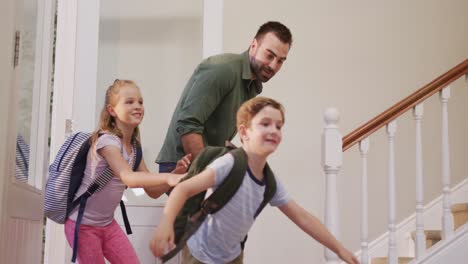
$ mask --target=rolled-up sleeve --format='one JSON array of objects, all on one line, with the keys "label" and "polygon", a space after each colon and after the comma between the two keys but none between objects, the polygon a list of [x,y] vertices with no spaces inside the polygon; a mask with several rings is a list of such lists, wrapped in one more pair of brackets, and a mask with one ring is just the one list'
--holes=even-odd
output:
[{"label": "rolled-up sleeve", "polygon": [[181,136],[188,133],[195,133],[202,134],[204,130],[204,124],[226,95],[232,88],[231,82],[229,77],[229,69],[222,67],[211,67],[206,69],[202,68],[199,68],[197,73],[193,76],[190,84],[191,86],[187,93],[186,98],[180,110],[176,124],[176,132]]}]

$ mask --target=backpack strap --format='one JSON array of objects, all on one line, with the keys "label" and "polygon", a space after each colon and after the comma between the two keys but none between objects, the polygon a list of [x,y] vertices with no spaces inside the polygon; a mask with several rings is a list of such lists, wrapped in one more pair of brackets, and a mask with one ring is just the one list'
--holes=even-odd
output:
[{"label": "backpack strap", "polygon": [[275,194],[276,193],[277,185],[275,177],[271,169],[268,164],[267,162],[263,171],[265,179],[265,185],[264,198],[262,202],[257,210],[255,214],[255,218],[257,217],[264,208],[271,200]]},{"label": "backpack strap", "polygon": [[247,156],[245,152],[242,148],[238,148],[230,151],[234,158],[234,165],[229,174],[226,178],[214,192],[203,202],[201,206],[203,211],[208,214],[213,214],[219,211],[224,205],[228,203],[238,190],[239,189],[244,177],[247,170]]},{"label": "backpack strap", "polygon": [[182,236],[178,239],[176,247],[166,254],[161,257],[162,262],[164,263],[169,260],[181,251],[185,246],[188,240],[198,229],[205,220],[207,215],[216,213],[233,197],[241,185],[247,169],[247,156],[244,150],[241,148],[232,149],[231,147],[206,147],[202,153],[197,158],[197,163],[192,163],[198,168],[195,168],[196,174],[203,169],[216,158],[228,152],[232,154],[234,158],[234,165],[229,174],[215,191],[206,199],[202,201],[200,210],[190,216],[187,220],[186,228]]},{"label": "backpack strap", "polygon": [[[263,171],[265,181],[265,185],[264,198],[258,208],[254,216],[254,218],[256,218],[271,200],[275,194],[277,189],[276,180],[274,174],[268,164],[267,162]],[[248,235],[246,235],[244,239],[241,243],[241,249],[243,250],[248,237]]]},{"label": "backpack strap", "polygon": [[[74,208],[79,205],[79,209],[76,221],[74,234],[74,238],[72,260],[73,264],[76,260],[78,247],[78,236],[81,223],[84,214],[84,210],[86,206],[87,199],[93,194],[102,190],[106,184],[110,182],[114,175],[110,167],[107,167],[95,180],[88,188],[86,192],[72,202],[72,207],[71,205],[70,211]],[[135,171],[138,167],[142,159],[142,150],[137,142],[133,142],[133,155],[132,170]],[[122,213],[123,220],[125,225],[127,234],[132,234],[132,232],[129,221],[127,215],[125,206],[122,200],[120,202],[120,206]]]},{"label": "backpack strap", "polygon": [[[133,155],[134,157],[132,166],[132,170],[135,171],[137,170],[141,162],[142,158],[142,148],[135,142],[134,141],[133,148]],[[131,226],[130,225],[127,214],[125,205],[122,199],[120,202],[120,206],[122,214],[122,216],[126,230],[126,232],[128,235],[132,234]]]}]

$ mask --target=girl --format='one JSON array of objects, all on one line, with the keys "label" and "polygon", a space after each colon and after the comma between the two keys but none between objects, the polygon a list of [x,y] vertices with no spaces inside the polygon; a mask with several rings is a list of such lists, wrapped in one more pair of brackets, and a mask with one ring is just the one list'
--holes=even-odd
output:
[{"label": "girl", "polygon": [[[99,126],[92,137],[92,145],[88,153],[86,167],[83,181],[77,192],[76,197],[80,196],[100,173],[101,173],[109,166],[115,174],[112,180],[99,192],[92,195],[88,200],[79,230],[77,258],[80,264],[105,264],[104,258],[113,263],[123,263],[128,264],[139,263],[136,253],[127,237],[114,219],[114,212],[121,199],[126,186],[131,187],[143,187],[151,197],[156,198],[171,187],[177,184],[190,163],[190,157],[186,156],[181,159],[172,173],[180,173],[176,175],[168,173],[150,173],[142,159],[136,171],[132,171],[131,165],[134,157],[132,145],[135,141],[139,145],[139,131],[138,126],[142,121],[144,114],[143,100],[138,87],[133,81],[125,80],[116,80],[106,91],[105,102],[100,118]],[[78,213],[75,209],[65,223],[65,233],[69,244],[73,247],[75,224]]]},{"label": "girl", "polygon": [[[284,122],[284,111],[282,105],[272,99],[261,97],[256,97],[244,103],[240,108],[237,114],[237,127],[243,147],[247,155],[248,170],[238,191],[225,206],[215,214],[208,216],[194,235],[188,240],[187,245],[182,253],[184,264],[207,263],[243,263],[243,256],[240,244],[255,220],[255,213],[262,200],[265,186],[263,170],[266,164],[266,158],[276,150],[282,139],[282,129]],[[163,217],[150,244],[150,248],[156,256],[162,256],[167,246],[171,250],[174,246],[174,239],[173,224],[176,216],[188,198],[202,191],[212,187],[216,189],[228,174],[234,165],[234,157],[229,153],[217,159],[199,174],[177,185],[170,195],[163,213]],[[358,264],[357,258],[340,244],[319,220],[296,203],[286,191],[281,182],[277,180],[277,190],[269,204],[277,207],[292,221],[306,233],[333,251],[345,262],[351,264]]]}]

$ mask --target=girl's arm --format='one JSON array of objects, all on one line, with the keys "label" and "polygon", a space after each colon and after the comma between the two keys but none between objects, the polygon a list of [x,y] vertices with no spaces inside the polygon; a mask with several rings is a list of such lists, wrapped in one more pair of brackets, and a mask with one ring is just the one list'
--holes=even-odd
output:
[{"label": "girl's arm", "polygon": [[154,173],[148,172],[146,166],[147,165],[143,165],[146,169],[141,171],[133,171],[128,163],[124,159],[118,147],[111,145],[107,145],[97,151],[107,162],[114,173],[117,176],[121,179],[124,184],[131,188],[134,188],[143,187],[141,188],[163,185],[175,186],[180,180],[184,175],[182,174],[160,173]]},{"label": "girl's arm", "polygon": [[[144,189],[147,195],[154,199],[156,199],[171,189],[172,187],[168,185],[170,184],[165,183],[165,184],[154,186],[148,187],[144,187]],[[149,172],[149,171],[143,159],[142,159],[140,164],[138,168],[137,167],[137,171],[145,172]]]},{"label": "girl's arm", "polygon": [[178,213],[182,208],[186,200],[193,196],[215,185],[215,171],[208,167],[207,169],[185,181],[178,184],[170,194],[163,212],[163,216],[150,243],[150,247],[154,255],[159,257],[165,254],[166,246],[170,251],[174,246],[174,235],[173,224]]},{"label": "girl's arm", "polygon": [[308,212],[293,200],[291,200],[286,204],[279,207],[279,208],[283,213],[306,233],[325,246],[334,252],[344,261],[349,264],[357,264],[359,263],[356,257],[350,252],[338,241],[335,238],[321,222],[314,216]]},{"label": "girl's arm", "polygon": [[[152,187],[148,187],[144,188],[146,193],[150,196],[150,197],[155,199],[168,192],[168,191],[173,187],[167,184],[163,184],[165,185],[160,185]],[[191,162],[191,154],[187,154],[181,159],[177,162],[176,167],[171,173],[176,174],[182,174],[186,172]],[[137,171],[142,171],[149,172],[143,160],[142,161]]]}]

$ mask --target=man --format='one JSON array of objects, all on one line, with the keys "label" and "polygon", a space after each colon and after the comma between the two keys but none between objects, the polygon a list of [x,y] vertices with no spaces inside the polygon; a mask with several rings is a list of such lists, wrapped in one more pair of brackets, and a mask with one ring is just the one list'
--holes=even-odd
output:
[{"label": "man", "polygon": [[236,133],[236,113],[241,104],[262,92],[262,84],[272,78],[281,68],[286,59],[292,43],[292,36],[288,28],[279,22],[267,22],[261,26],[249,47],[248,51],[241,54],[223,54],[210,57],[200,63],[189,80],[176,107],[161,150],[156,160],[159,165],[159,172],[168,172],[173,170],[177,161],[186,154],[190,154],[193,160],[206,145],[223,146],[225,142],[232,140]]}]

